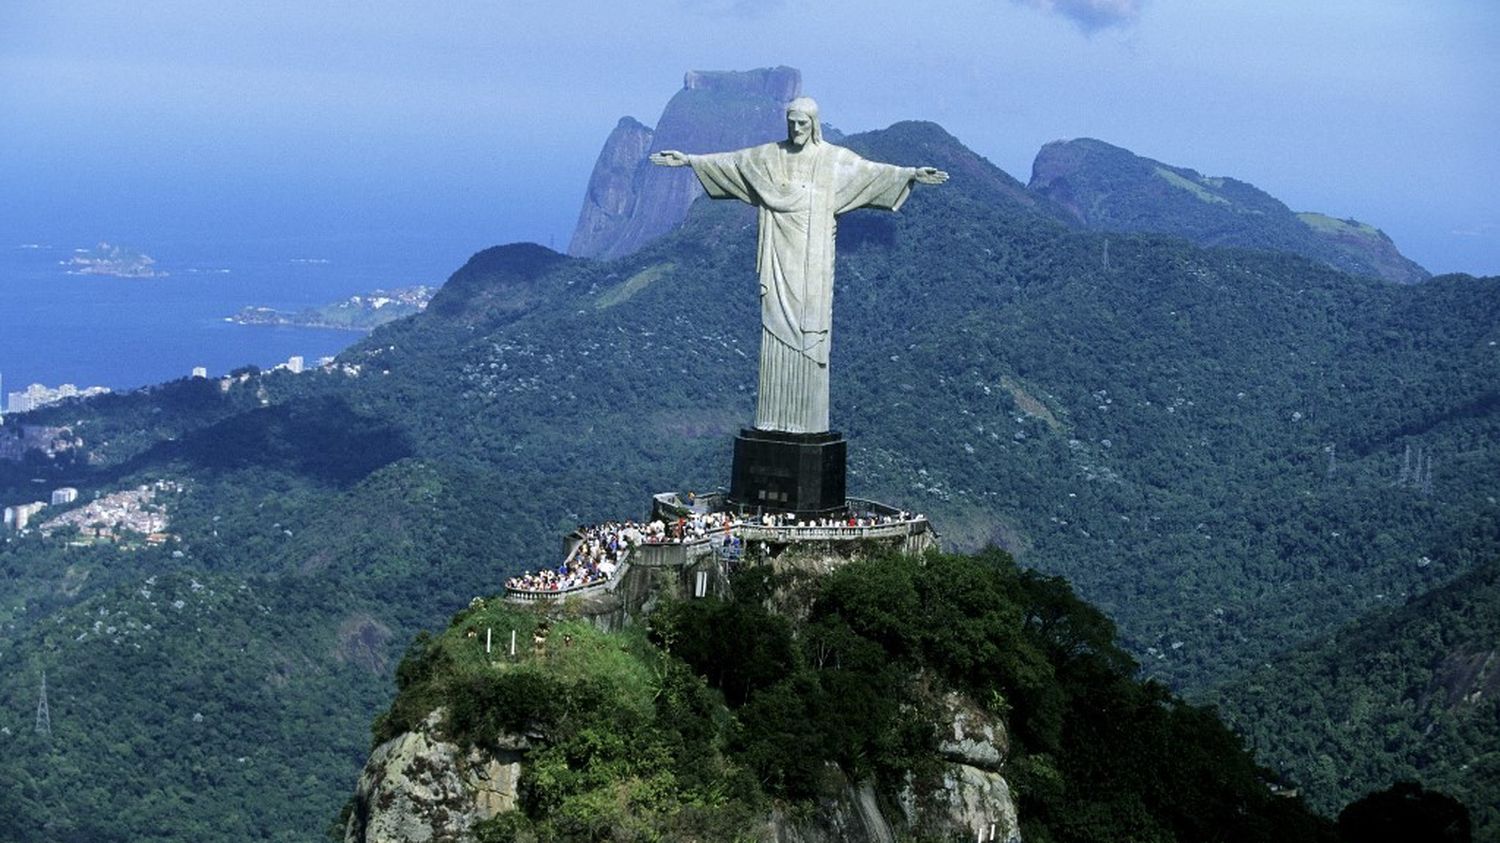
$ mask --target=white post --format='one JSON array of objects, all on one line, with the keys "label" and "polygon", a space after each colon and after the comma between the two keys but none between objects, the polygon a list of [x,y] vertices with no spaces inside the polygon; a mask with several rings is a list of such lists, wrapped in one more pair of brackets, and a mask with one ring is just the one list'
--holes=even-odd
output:
[{"label": "white post", "polygon": [[486,647],[485,651],[488,656],[491,652],[492,628],[487,627],[486,634]]},{"label": "white post", "polygon": [[516,653],[516,630],[512,628],[510,639],[510,656],[514,657]]}]

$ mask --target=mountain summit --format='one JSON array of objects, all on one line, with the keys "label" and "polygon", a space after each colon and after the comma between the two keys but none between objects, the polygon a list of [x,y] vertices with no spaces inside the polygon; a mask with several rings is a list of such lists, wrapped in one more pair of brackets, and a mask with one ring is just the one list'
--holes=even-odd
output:
[{"label": "mountain summit", "polygon": [[1059,204],[1088,229],[1102,231],[1163,233],[1183,237],[1201,246],[1233,246],[1285,252],[1308,257],[1347,272],[1403,283],[1417,283],[1431,277],[1425,269],[1402,255],[1388,236],[1373,226],[1354,220],[1341,220],[1315,212],[1295,213],[1274,197],[1248,183],[1225,177],[1206,177],[1193,170],[1153,160],[1098,140],[1089,138],[1051,142],[1042,148],[1035,159],[1029,189]]},{"label": "mountain summit", "polygon": [[682,88],[667,104],[654,131],[630,117],[623,118],[609,136],[593,169],[582,209],[568,252],[572,256],[610,259],[632,254],[654,239],[676,228],[686,217],[688,208],[702,191],[691,171],[654,168],[645,157],[664,148],[699,154],[738,148],[785,138],[784,105],[802,92],[800,71],[785,66],[744,71],[689,71]]}]

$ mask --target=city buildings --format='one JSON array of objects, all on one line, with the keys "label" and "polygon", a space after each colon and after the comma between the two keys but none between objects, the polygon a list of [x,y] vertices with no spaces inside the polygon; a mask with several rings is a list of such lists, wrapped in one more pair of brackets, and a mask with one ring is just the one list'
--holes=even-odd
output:
[{"label": "city buildings", "polygon": [[25,530],[32,516],[48,506],[42,500],[27,504],[9,506],[4,509],[3,516],[3,524],[6,529],[20,531]]},{"label": "city buildings", "polygon": [[33,383],[22,391],[10,392],[7,397],[6,411],[12,413],[23,413],[73,397],[85,397],[111,392],[108,388],[97,386],[80,389],[75,384],[65,383],[54,389],[38,383]]}]

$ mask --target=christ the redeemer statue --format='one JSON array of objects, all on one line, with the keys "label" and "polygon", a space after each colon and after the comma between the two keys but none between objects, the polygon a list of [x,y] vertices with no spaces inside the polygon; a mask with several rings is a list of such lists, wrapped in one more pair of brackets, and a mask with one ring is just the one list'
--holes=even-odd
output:
[{"label": "christ the redeemer statue", "polygon": [[722,153],[689,155],[672,149],[652,154],[651,162],[668,167],[691,166],[710,197],[739,199],[759,208],[758,269],[763,323],[755,428],[760,430],[802,434],[829,431],[829,356],[837,215],[862,207],[898,210],[909,195],[913,182],[941,184],[949,175],[932,167],[904,167],[871,162],[846,149],[823,141],[816,102],[804,97],[793,100],[786,109],[788,140]]}]

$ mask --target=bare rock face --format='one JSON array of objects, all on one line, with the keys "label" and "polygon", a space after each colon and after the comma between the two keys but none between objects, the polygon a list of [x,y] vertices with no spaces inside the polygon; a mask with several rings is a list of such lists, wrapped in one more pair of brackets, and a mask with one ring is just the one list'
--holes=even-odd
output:
[{"label": "bare rock face", "polygon": [[483,751],[473,749],[466,753],[442,737],[440,727],[445,711],[439,708],[415,731],[405,733],[377,747],[367,762],[356,789],[354,808],[345,830],[345,843],[446,843],[473,839],[473,825],[516,807],[522,754],[530,746],[524,738]]},{"label": "bare rock face", "polygon": [[936,798],[929,797],[926,810],[909,818],[910,825],[925,834],[940,839],[971,839],[999,843],[1021,843],[1017,809],[1008,782],[997,772],[956,764],[951,767]]},{"label": "bare rock face", "polygon": [[1009,750],[1008,737],[1003,724],[959,694],[950,692],[943,699],[944,712],[951,731],[944,736],[939,748],[944,758],[954,763],[992,772],[999,772]]},{"label": "bare rock face", "polygon": [[606,141],[592,172],[581,212],[568,251],[574,256],[598,257],[600,249],[612,245],[629,221],[636,207],[637,191],[636,186],[637,170],[650,152],[654,132],[631,116],[621,119]]},{"label": "bare rock face", "polygon": [[[938,781],[919,785],[910,781],[894,796],[894,801],[881,795],[870,781],[853,782],[843,781],[834,795],[820,800],[814,812],[792,816],[779,809],[773,812],[759,839],[781,843],[890,843],[910,839],[975,840],[991,843],[1021,843],[1016,805],[1008,783],[999,772],[951,763]],[[830,768],[830,778],[842,778],[836,768]]]},{"label": "bare rock face", "polygon": [[946,729],[939,746],[940,753],[950,764],[939,786],[925,792],[909,783],[899,799],[909,826],[931,836],[1020,843],[1017,808],[1008,783],[1001,772],[1009,750],[1009,740],[1005,724],[961,694],[950,692],[943,696],[941,706]]},{"label": "bare rock face", "polygon": [[669,101],[654,131],[630,117],[622,119],[608,138],[593,171],[569,250],[571,256],[610,259],[629,255],[681,224],[702,189],[690,169],[654,167],[647,159],[648,153],[669,148],[691,153],[726,151],[785,138],[785,104],[801,93],[800,72],[793,68],[778,67],[744,71],[692,71],[686,74],[683,88]]},{"label": "bare rock face", "polygon": [[853,843],[896,843],[896,831],[887,818],[874,788],[870,782],[852,783],[845,782],[835,797],[822,800],[812,815],[793,820],[780,808],[773,812],[761,839],[778,843],[832,843],[837,840]]}]

